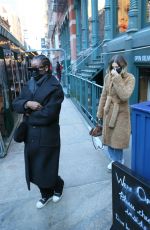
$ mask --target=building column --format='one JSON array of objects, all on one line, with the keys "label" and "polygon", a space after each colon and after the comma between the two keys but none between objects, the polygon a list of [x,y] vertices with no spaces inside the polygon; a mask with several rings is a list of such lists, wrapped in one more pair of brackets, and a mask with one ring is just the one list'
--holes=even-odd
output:
[{"label": "building column", "polygon": [[[130,0],[130,4],[129,15],[128,13],[129,17],[129,22],[127,32],[128,35],[125,40],[126,46],[126,50],[132,50],[133,42],[133,38],[132,33],[136,32],[137,30],[138,32],[138,0]],[[132,72],[132,71],[134,64],[133,55],[133,51],[129,52],[125,52],[125,53],[127,60],[131,60],[129,61],[128,62],[128,70]]]},{"label": "building column", "polygon": [[68,56],[68,39],[67,34],[68,36],[67,31],[67,22],[65,19],[65,22],[64,33],[65,31],[64,36],[64,42],[66,54],[67,58]]},{"label": "building column", "polygon": [[127,32],[134,32],[138,31],[138,0],[130,0],[130,8],[128,16],[129,14],[129,21],[128,28]]},{"label": "building column", "polygon": [[70,60],[71,56],[71,52],[70,39],[70,33],[69,22],[69,18],[67,21],[67,35],[66,40],[67,38],[67,43],[68,57],[69,57],[68,60]]},{"label": "building column", "polygon": [[88,48],[89,40],[89,35],[88,20],[88,7],[87,0],[82,0],[81,2],[81,6],[82,22],[82,50],[86,50]]},{"label": "building column", "polygon": [[61,32],[61,46],[64,50],[65,45],[64,47],[65,41],[65,36],[64,31],[65,33],[64,29],[64,25],[62,25]]},{"label": "building column", "polygon": [[[98,1],[96,0],[91,0],[92,12],[92,21],[91,19],[92,27],[92,47],[93,49],[98,46],[99,38],[99,31],[98,24],[99,26],[98,13]],[[95,59],[97,55],[97,52],[94,51],[93,55],[92,53],[92,58]]]},{"label": "building column", "polygon": [[76,22],[75,17],[74,4],[74,0],[68,0],[69,14],[69,21],[70,37],[70,43],[71,59],[71,63],[75,61],[76,59]]},{"label": "building column", "polygon": [[81,5],[80,0],[76,0],[75,5],[76,21],[76,41],[77,53],[77,57],[79,53],[80,53],[82,45],[81,38],[81,32],[82,34],[81,29]]},{"label": "building column", "polygon": [[105,3],[105,19],[104,34],[104,42],[106,42],[112,39],[112,29],[113,27],[111,22],[112,20],[111,21],[112,17],[112,13],[111,13],[113,9],[113,8],[111,9],[112,6],[111,5],[110,0],[106,0]]},{"label": "building column", "polygon": [[97,0],[93,0],[91,1],[92,11],[92,22],[91,20],[92,24],[92,48],[94,48],[98,45],[99,37],[99,30],[98,26],[99,22],[98,17],[98,2]]},{"label": "building column", "polygon": [[71,53],[70,52],[70,31],[69,24],[69,20],[66,16],[65,25],[65,41],[64,41],[66,45],[66,49],[64,50],[66,50],[67,60],[70,60]]}]

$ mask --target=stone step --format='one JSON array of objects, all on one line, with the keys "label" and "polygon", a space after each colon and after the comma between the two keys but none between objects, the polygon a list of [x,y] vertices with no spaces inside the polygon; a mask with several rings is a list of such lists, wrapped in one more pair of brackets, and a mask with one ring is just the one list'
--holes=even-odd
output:
[{"label": "stone step", "polygon": [[96,69],[94,70],[101,68],[101,65],[90,64],[89,66],[88,64],[88,68],[92,69]]},{"label": "stone step", "polygon": [[92,75],[90,74],[91,75],[83,73],[79,73],[76,75],[84,78],[91,78]]},{"label": "stone step", "polygon": [[95,70],[93,69],[84,69],[82,70],[81,71],[81,72],[86,73],[91,73],[91,74],[95,73]]},{"label": "stone step", "polygon": [[93,61],[91,62],[93,63],[89,63],[93,65],[97,64],[102,65],[103,63],[101,61],[97,60]]},{"label": "stone step", "polygon": [[92,60],[93,62],[98,61],[102,62],[102,59],[101,58],[97,58]]},{"label": "stone step", "polygon": [[103,64],[103,63],[99,61],[95,62],[97,61],[93,62],[91,62],[87,65],[90,66],[88,65],[97,66],[102,66]]}]

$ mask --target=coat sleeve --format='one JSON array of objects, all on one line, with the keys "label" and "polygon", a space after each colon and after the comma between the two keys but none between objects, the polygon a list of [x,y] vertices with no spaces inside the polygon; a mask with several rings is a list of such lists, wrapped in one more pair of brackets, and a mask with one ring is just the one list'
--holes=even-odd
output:
[{"label": "coat sleeve", "polygon": [[101,118],[103,118],[103,113],[105,104],[107,97],[106,84],[106,80],[108,76],[106,75],[104,82],[104,84],[101,96],[99,102],[97,113],[97,117],[100,119]]},{"label": "coat sleeve", "polygon": [[45,125],[49,125],[54,122],[58,120],[59,119],[59,115],[61,107],[61,104],[64,98],[64,94],[61,88],[57,88],[53,93],[49,95],[49,98],[48,98],[46,103],[41,110],[35,111],[32,112],[28,119],[29,124],[31,125],[40,126]]},{"label": "coat sleeve", "polygon": [[27,94],[27,86],[24,86],[24,87],[21,92],[19,96],[15,98],[12,104],[13,106],[14,111],[18,113],[23,114],[27,112],[27,111],[24,106],[27,101],[30,100],[29,95],[26,96],[28,97],[24,96]]},{"label": "coat sleeve", "polygon": [[123,101],[127,101],[130,97],[134,89],[135,83],[135,79],[133,75],[129,74],[128,74],[127,78],[124,82],[121,76],[116,76],[112,78],[113,84],[114,87],[119,98]]}]

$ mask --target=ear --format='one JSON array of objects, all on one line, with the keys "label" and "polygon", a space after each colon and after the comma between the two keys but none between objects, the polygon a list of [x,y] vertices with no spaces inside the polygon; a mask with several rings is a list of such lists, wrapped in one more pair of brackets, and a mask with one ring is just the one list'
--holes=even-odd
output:
[{"label": "ear", "polygon": [[49,69],[47,65],[45,68],[46,73],[47,72],[48,72]]}]

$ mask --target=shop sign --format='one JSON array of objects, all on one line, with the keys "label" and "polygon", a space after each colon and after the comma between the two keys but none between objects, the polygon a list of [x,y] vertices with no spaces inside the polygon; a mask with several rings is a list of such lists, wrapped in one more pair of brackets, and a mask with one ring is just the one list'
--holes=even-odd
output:
[{"label": "shop sign", "polygon": [[112,203],[113,209],[113,224],[111,228],[111,230],[125,230],[123,229],[130,230],[143,230],[149,230],[150,228],[150,183],[138,176],[131,170],[124,166],[119,163],[113,163],[112,174],[112,199],[113,205]]},{"label": "shop sign", "polygon": [[134,56],[134,61],[137,62],[150,62],[150,55],[136,55],[138,56]]}]

